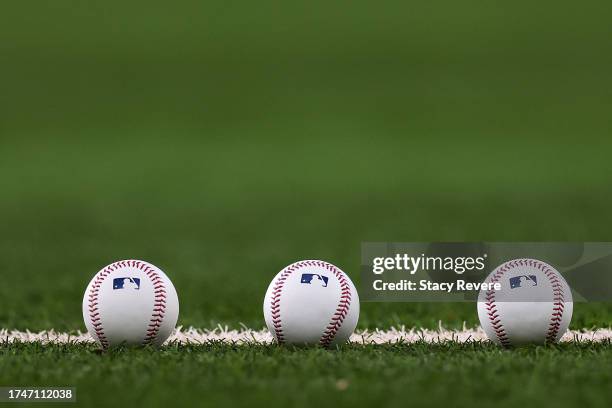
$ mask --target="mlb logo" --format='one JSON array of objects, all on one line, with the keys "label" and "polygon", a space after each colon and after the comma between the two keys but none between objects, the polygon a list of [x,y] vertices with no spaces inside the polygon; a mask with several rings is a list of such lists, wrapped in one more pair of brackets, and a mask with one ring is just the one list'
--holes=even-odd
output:
[{"label": "mlb logo", "polygon": [[328,281],[328,277],[316,274],[302,274],[301,279],[301,283],[304,284],[311,284],[313,283],[313,279],[317,282],[323,287],[327,287]]},{"label": "mlb logo", "polygon": [[124,289],[131,289],[138,290],[140,287],[140,278],[122,277],[120,278],[114,278],[113,281],[113,290]]},{"label": "mlb logo", "polygon": [[535,275],[522,275],[514,277],[513,277],[509,279],[511,289],[527,286],[537,286],[537,280]]}]

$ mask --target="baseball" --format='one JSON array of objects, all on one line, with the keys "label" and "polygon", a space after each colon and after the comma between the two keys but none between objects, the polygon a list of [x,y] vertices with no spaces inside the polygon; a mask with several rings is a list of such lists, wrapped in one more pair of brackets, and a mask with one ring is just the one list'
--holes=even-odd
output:
[{"label": "baseball", "polygon": [[505,346],[523,345],[531,343],[540,344],[558,341],[568,328],[572,316],[573,306],[571,290],[562,276],[551,266],[541,261],[533,259],[515,259],[501,265],[486,278],[485,283],[497,284],[498,289],[481,290],[477,306],[479,320],[488,338],[498,344]]},{"label": "baseball", "polygon": [[83,302],[83,316],[88,332],[103,348],[124,344],[129,345],[150,345],[159,346],[170,336],[176,325],[179,309],[177,293],[170,279],[157,267],[147,262],[136,260],[125,260],[108,265],[97,273],[90,282],[85,292]]},{"label": "baseball", "polygon": [[356,327],[359,315],[359,300],[357,292],[351,280],[342,270],[327,262],[315,260],[305,260],[291,264],[278,273],[269,286],[265,296],[263,308],[266,324],[270,332],[279,344],[320,345],[326,347],[346,342]]}]

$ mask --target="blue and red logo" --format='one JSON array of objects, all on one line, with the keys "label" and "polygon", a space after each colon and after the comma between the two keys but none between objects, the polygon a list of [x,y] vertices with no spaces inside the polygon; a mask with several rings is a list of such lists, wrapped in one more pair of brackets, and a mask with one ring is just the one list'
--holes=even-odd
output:
[{"label": "blue and red logo", "polygon": [[139,290],[140,286],[140,278],[124,277],[119,278],[113,278],[113,290],[123,289],[127,290],[131,289],[135,290]]},{"label": "blue and red logo", "polygon": [[537,279],[535,275],[521,275],[519,276],[513,277],[509,279],[510,284],[510,288],[512,289],[520,287],[533,286],[537,286]]},{"label": "blue and red logo", "polygon": [[327,287],[328,282],[329,278],[325,276],[317,274],[302,274],[301,279],[301,283],[304,284],[311,284],[315,283],[315,282],[319,284],[323,287]]}]

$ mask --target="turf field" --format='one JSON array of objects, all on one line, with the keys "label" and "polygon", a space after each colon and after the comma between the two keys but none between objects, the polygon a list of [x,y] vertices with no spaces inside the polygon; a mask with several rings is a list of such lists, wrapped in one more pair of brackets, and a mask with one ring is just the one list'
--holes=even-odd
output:
[{"label": "turf field", "polygon": [[178,347],[169,346],[160,352],[150,350],[122,351],[104,355],[94,354],[94,348],[75,345],[42,347],[36,344],[13,344],[3,347],[1,379],[3,384],[16,378],[7,376],[5,364],[13,365],[12,374],[28,380],[28,384],[78,384],[77,397],[79,403],[93,405],[100,402],[159,406],[190,405],[299,406],[360,406],[383,405],[451,406],[515,406],[526,403],[542,406],[608,406],[610,400],[609,387],[612,375],[609,369],[612,360],[609,344],[582,344],[504,351],[489,344],[462,345],[454,343],[435,345],[424,343],[410,345],[346,346],[332,352],[319,349],[298,350],[266,346],[241,347],[213,344]]},{"label": "turf field", "polygon": [[[611,10],[606,2],[589,1],[580,8],[557,2],[433,2],[405,5],[394,2],[309,3],[180,1],[174,6],[151,3],[107,1],[102,6],[61,0],[44,5],[14,4],[0,12],[0,229],[0,329],[82,331],[81,299],[88,281],[103,266],[118,259],[139,258],[156,264],[172,278],[180,297],[179,325],[206,329],[217,326],[263,328],[262,302],[266,287],[279,270],[298,259],[323,259],[342,267],[358,285],[361,241],[612,241],[610,108],[612,100]],[[610,406],[612,347],[605,341],[503,351],[486,343],[349,345],[338,350],[296,350],[266,345],[170,345],[162,350],[121,350],[100,355],[91,344],[48,345],[6,342],[0,345],[0,385],[76,385],[80,404],[226,405],[281,406],[343,405],[512,406],[525,402],[544,406]],[[362,303],[359,330],[404,326],[422,328],[477,326],[475,304]],[[611,327],[612,303],[576,303],[571,328],[575,330]]]}]

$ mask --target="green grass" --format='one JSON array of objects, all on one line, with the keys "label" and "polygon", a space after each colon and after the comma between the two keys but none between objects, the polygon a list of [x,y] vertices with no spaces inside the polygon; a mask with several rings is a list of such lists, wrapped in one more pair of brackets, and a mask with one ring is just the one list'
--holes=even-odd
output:
[{"label": "green grass", "polygon": [[[0,100],[0,325],[8,328],[72,330],[81,327],[80,301],[88,280],[103,266],[119,259],[140,258],[158,265],[172,278],[180,296],[182,326],[212,327],[218,323],[262,327],[261,302],[269,281],[281,268],[299,259],[324,259],[340,266],[357,282],[361,241],[612,241],[609,115],[611,76],[609,5],[601,1],[580,10],[561,4],[520,2],[501,8],[477,1],[410,4],[356,2],[349,8],[318,1],[307,7],[266,1],[232,6],[217,2],[183,1],[182,7],[109,1],[103,9],[62,0],[32,9],[24,3],[7,6],[0,17],[0,71],[5,79]],[[363,305],[361,328],[399,324],[435,327],[440,319],[448,326],[477,323],[472,305]],[[574,327],[609,326],[610,305],[576,305]]]},{"label": "green grass", "polygon": [[[522,162],[508,167],[486,167],[490,159],[483,154],[469,161],[460,154],[442,156],[456,182],[437,172],[425,177],[418,166],[426,165],[425,152],[439,149],[437,140],[407,144],[402,141],[371,142],[364,146],[330,139],[322,150],[315,145],[322,140],[282,141],[257,150],[255,142],[127,139],[121,141],[41,140],[38,145],[15,141],[0,152],[0,174],[4,233],[0,237],[0,271],[6,283],[0,286],[0,322],[5,328],[71,330],[83,327],[80,302],[87,283],[100,268],[118,259],[140,258],[158,265],[172,278],[182,303],[179,324],[210,328],[218,323],[263,327],[262,304],[265,289],[274,275],[285,266],[299,259],[324,259],[341,267],[358,283],[361,241],[538,240],[610,240],[612,190],[604,183],[606,161],[586,158],[588,149],[574,146],[559,147],[555,155],[538,162],[547,145],[539,140],[507,146],[494,154],[509,159],[522,154]],[[364,304],[360,328],[395,325],[436,327],[439,320],[452,327],[476,323],[475,305]],[[577,303],[573,328],[610,326],[610,304],[594,305]],[[583,148],[584,164],[569,177],[558,177]],[[452,142],[455,151],[483,149],[479,142]],[[386,162],[360,163],[359,153],[390,158]],[[401,160],[403,147],[416,158],[410,163]],[[517,181],[509,182],[512,171]],[[534,172],[545,180],[531,177]]]},{"label": "green grass", "polygon": [[48,346],[37,344],[10,343],[0,345],[0,383],[16,385],[76,385],[79,405],[94,406],[103,401],[112,401],[114,405],[181,406],[199,404],[214,406],[336,406],[340,407],[409,405],[420,406],[455,406],[459,407],[490,406],[512,407],[523,404],[564,408],[583,404],[592,407],[608,407],[612,396],[610,387],[612,356],[610,343],[590,344],[574,344],[506,350],[484,343],[460,344],[450,342],[434,345],[425,343],[370,346],[349,345],[335,350],[289,348],[273,346],[233,346],[213,343],[189,346],[168,345],[161,350],[118,350],[102,354],[96,353],[94,347],[75,344]]},{"label": "green grass", "polygon": [[[15,2],[0,12],[0,328],[82,330],[81,298],[89,279],[103,266],[119,259],[140,258],[158,265],[172,278],[181,299],[180,325],[211,328],[218,324],[263,328],[262,301],[268,282],[285,265],[300,259],[323,259],[340,266],[358,283],[360,242],[369,241],[612,241],[610,107],[612,84],[610,4],[601,0],[575,4],[519,1],[507,4],[473,1],[309,3],[182,1],[175,5],[107,0],[103,6],[60,0],[45,5]],[[334,351],[208,345],[96,354],[91,346],[0,345],[0,385],[76,385],[81,403],[108,405],[164,402],[168,405],[311,405],[540,406],[610,406],[610,343],[533,348],[505,351],[486,344],[347,347]],[[400,325],[435,328],[439,321],[452,328],[478,323],[474,304],[361,304],[360,329]],[[577,303],[571,328],[610,327],[611,303]],[[346,391],[336,390],[338,380],[349,381]]]}]

